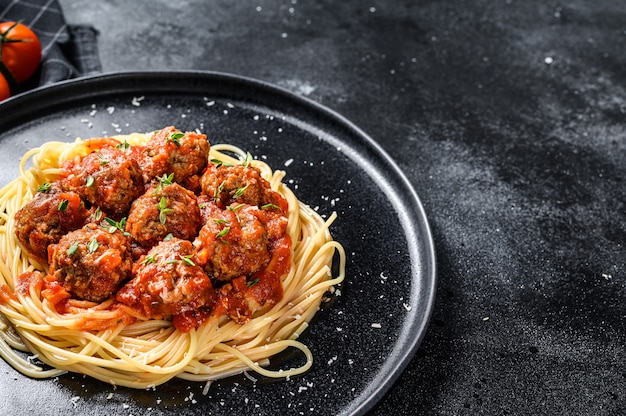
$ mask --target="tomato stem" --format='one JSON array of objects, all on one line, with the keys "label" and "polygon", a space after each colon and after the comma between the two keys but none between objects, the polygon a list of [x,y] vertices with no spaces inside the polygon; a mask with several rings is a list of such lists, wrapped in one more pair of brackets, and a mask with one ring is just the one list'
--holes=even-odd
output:
[{"label": "tomato stem", "polygon": [[3,32],[0,33],[0,37],[2,40],[3,41],[1,42],[9,40],[7,38],[9,32],[11,32],[17,25],[21,23],[21,21],[16,21],[18,22],[14,22],[8,29]]},{"label": "tomato stem", "polygon": [[28,43],[33,42],[33,39],[24,39],[6,38],[2,37],[0,41],[0,43]]}]

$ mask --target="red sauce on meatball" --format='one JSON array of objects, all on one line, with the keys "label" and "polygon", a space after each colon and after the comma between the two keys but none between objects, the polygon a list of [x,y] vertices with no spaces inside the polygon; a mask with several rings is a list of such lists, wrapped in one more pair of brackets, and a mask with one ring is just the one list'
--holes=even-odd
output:
[{"label": "red sauce on meatball", "polygon": [[144,182],[141,169],[136,160],[132,158],[129,152],[107,145],[89,154],[80,160],[71,162],[64,166],[65,173],[60,185],[65,188],[77,192],[87,201],[113,217],[120,218],[128,212],[131,204],[143,191]]},{"label": "red sauce on meatball", "polygon": [[66,234],[83,226],[89,215],[84,203],[77,193],[70,191],[64,192],[55,187],[37,193],[34,198],[18,211],[15,216],[15,233],[23,248],[32,256],[42,263],[48,259],[48,246],[56,243]]}]

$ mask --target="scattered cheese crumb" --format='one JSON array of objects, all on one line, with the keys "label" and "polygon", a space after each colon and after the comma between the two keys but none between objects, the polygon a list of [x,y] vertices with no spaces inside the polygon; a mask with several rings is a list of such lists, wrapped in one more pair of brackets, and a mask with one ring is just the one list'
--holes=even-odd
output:
[{"label": "scattered cheese crumb", "polygon": [[145,96],[141,96],[139,97],[133,97],[132,101],[131,102],[132,105],[138,107],[141,105],[141,100],[142,102],[145,98]]},{"label": "scattered cheese crumb", "polygon": [[71,398],[70,401],[72,404],[75,409],[77,407],[77,403],[80,399],[80,397],[79,396],[75,396]]},{"label": "scattered cheese crumb", "polygon": [[371,326],[372,328],[376,328],[378,329],[382,328],[382,325],[379,323],[372,323]]}]

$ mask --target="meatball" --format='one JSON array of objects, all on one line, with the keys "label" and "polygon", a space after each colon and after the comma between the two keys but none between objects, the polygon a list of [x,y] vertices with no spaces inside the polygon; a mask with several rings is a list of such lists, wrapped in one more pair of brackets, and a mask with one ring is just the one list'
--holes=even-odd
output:
[{"label": "meatball", "polygon": [[131,277],[133,263],[130,251],[130,244],[128,238],[120,231],[110,232],[93,224],[88,224],[82,228],[69,233],[62,238],[59,243],[51,247],[51,254],[50,275],[60,282],[64,289],[77,298],[97,302],[105,300],[115,293],[127,279]]},{"label": "meatball", "polygon": [[203,194],[208,196],[225,207],[233,203],[241,203],[261,207],[268,204],[274,205],[286,213],[288,206],[287,201],[278,193],[272,190],[269,182],[262,177],[258,169],[250,166],[238,165],[227,165],[210,163],[202,176],[200,180],[201,190]]},{"label": "meatball", "polygon": [[145,146],[138,158],[146,183],[163,176],[173,174],[174,181],[185,185],[193,190],[194,184],[198,184],[201,173],[207,164],[210,147],[206,135],[193,132],[181,132],[173,126],[169,126],[154,133]]},{"label": "meatball", "polygon": [[197,249],[197,259],[209,274],[221,281],[228,281],[241,276],[249,276],[264,267],[270,261],[270,254],[268,250],[268,238],[266,228],[261,220],[264,215],[263,211],[256,207],[242,204],[234,204],[224,211],[214,203],[210,203],[204,209],[208,211],[204,214],[210,218],[203,227],[194,243]]},{"label": "meatball", "polygon": [[20,243],[29,254],[41,262],[46,262],[48,258],[48,246],[59,242],[62,237],[69,232],[80,228],[86,223],[89,213],[79,195],[72,191],[62,192],[54,186],[52,188],[37,193],[34,198],[21,208],[15,215],[15,233]]},{"label": "meatball", "polygon": [[192,241],[196,236],[201,225],[201,218],[195,195],[177,183],[166,185],[154,185],[148,188],[146,192],[133,202],[126,223],[125,230],[132,235],[135,242],[144,249],[150,249],[170,234],[174,237]]},{"label": "meatball", "polygon": [[270,191],[270,185],[266,180],[262,178],[258,170],[252,167],[248,167],[241,165],[217,165],[210,162],[200,181],[202,193],[208,195],[217,202],[221,202],[223,206],[227,206],[235,202],[259,206],[263,197],[264,192]]},{"label": "meatball", "polygon": [[142,194],[144,190],[144,183],[142,171],[137,161],[126,152],[117,148],[108,146],[87,155],[79,162],[66,167],[67,175],[62,181],[63,186],[80,194],[85,200],[118,219],[125,215],[130,208],[132,201]]},{"label": "meatball", "polygon": [[133,272],[133,279],[121,288],[116,296],[116,300],[133,308],[149,318],[164,319],[172,318],[175,327],[185,332],[197,327],[209,317],[217,297],[214,291],[209,277],[200,266],[196,265],[193,255],[194,249],[191,242],[175,238],[157,244],[135,265]]}]

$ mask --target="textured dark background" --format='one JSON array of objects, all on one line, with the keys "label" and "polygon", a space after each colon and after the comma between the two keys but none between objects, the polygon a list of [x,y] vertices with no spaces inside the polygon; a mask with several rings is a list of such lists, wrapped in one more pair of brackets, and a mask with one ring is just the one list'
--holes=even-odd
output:
[{"label": "textured dark background", "polygon": [[229,72],[275,83],[338,111],[371,135],[401,166],[422,199],[434,232],[439,271],[439,288],[432,323],[416,357],[372,414],[609,415],[626,413],[626,289],[625,284],[626,178],[626,2],[622,1],[337,1],[184,1],[60,0],[69,23],[94,25],[98,30],[103,72],[149,69],[203,69]]}]

